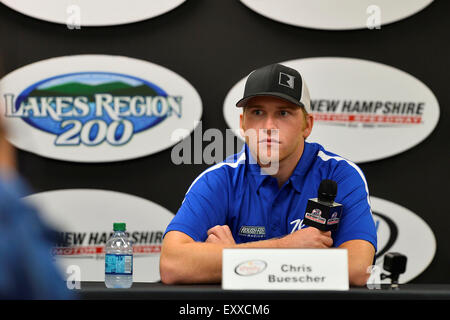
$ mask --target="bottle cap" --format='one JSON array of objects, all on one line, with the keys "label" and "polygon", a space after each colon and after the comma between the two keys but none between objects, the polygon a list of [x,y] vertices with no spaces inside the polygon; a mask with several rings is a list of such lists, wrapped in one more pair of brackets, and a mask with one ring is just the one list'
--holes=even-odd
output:
[{"label": "bottle cap", "polygon": [[126,223],[113,223],[113,230],[116,231],[125,231],[126,229]]}]

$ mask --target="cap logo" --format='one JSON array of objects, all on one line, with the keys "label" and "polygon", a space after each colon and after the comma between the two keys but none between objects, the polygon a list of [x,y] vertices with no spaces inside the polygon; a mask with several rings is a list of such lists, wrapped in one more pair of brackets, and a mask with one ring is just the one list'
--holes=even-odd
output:
[{"label": "cap logo", "polygon": [[290,88],[293,89],[294,89],[294,81],[295,77],[291,75],[281,72],[279,74],[279,85],[285,86]]}]

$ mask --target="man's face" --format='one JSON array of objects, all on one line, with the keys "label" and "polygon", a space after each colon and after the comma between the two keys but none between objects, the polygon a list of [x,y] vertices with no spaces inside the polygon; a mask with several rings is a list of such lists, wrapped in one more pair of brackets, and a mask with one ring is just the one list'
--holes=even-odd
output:
[{"label": "man's face", "polygon": [[313,124],[313,119],[311,115],[305,115],[303,109],[292,103],[277,97],[267,96],[261,96],[252,98],[248,101],[240,118],[240,126],[244,133],[245,139],[253,155],[258,155],[258,162],[266,164],[270,162],[282,161],[293,155],[303,152],[304,142],[311,132]]}]

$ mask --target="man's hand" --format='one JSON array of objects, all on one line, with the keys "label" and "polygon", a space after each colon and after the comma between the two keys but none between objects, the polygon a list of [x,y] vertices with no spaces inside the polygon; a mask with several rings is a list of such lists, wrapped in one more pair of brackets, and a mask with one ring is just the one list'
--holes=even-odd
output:
[{"label": "man's hand", "polygon": [[207,235],[208,233],[208,237],[205,242],[210,243],[214,243],[228,245],[234,245],[236,244],[230,229],[227,225],[218,225],[208,230]]},{"label": "man's hand", "polygon": [[298,230],[281,239],[286,247],[299,248],[329,248],[333,245],[333,241],[331,237],[331,231],[325,232],[313,227],[310,227]]}]

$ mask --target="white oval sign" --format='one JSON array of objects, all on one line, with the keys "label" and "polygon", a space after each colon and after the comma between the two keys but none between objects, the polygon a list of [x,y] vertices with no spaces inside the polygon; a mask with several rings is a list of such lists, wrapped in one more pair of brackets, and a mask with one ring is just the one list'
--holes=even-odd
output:
[{"label": "white oval sign", "polygon": [[181,5],[186,0],[130,0],[126,1],[118,0],[57,0],[1,0],[2,3],[19,12],[34,18],[54,23],[65,24],[73,28],[80,26],[103,26],[118,25],[137,22],[155,17],[165,13]]},{"label": "white oval sign", "polygon": [[155,282],[160,280],[159,267],[159,258],[164,231],[174,215],[162,206],[142,198],[118,192],[90,189],[69,189],[54,191],[44,192],[28,196],[24,199],[38,208],[44,221],[61,232],[64,244],[54,244],[53,253],[64,275],[70,266],[77,266],[81,274],[81,281],[104,281],[105,264],[104,259],[104,247],[112,232],[113,222],[125,222],[127,231],[133,243],[134,259],[133,281],[138,282]]},{"label": "white oval sign", "polygon": [[[423,141],[434,129],[438,123],[440,111],[438,101],[430,89],[418,79],[403,71],[380,63],[352,58],[320,57],[286,61],[281,63],[298,70],[304,77],[310,91],[312,112],[314,117],[314,127],[307,141],[320,143],[328,150],[353,161],[359,163],[382,159],[406,151]],[[224,103],[224,117],[229,126],[234,130],[239,130],[239,115],[242,111],[234,105],[243,95],[246,77],[237,83],[229,92]]]},{"label": "white oval sign", "polygon": [[[410,281],[425,271],[433,259],[436,251],[436,240],[433,232],[426,222],[412,211],[392,202],[375,197],[370,197],[373,216],[377,230],[378,243],[377,260],[376,264],[382,268],[384,260],[385,253],[390,252],[398,252],[407,256],[407,264],[405,273],[401,274],[399,279],[400,283],[405,283]],[[389,278],[381,282],[389,283]]]},{"label": "white oval sign", "polygon": [[296,26],[316,29],[333,30],[344,30],[368,28],[373,29],[378,28],[382,25],[398,21],[406,18],[422,10],[434,0],[342,0],[338,1],[334,0],[285,0],[281,1],[265,0],[241,0],[241,2],[254,11],[266,17],[276,21]]},{"label": "white oval sign", "polygon": [[21,149],[54,159],[79,162],[108,162],[132,159],[156,153],[173,145],[189,134],[201,118],[202,110],[202,102],[196,90],[183,78],[174,72],[156,64],[127,57],[100,55],[80,55],[54,58],[31,64],[14,71],[3,78],[0,82],[0,92],[2,111],[8,131],[8,137],[12,144]]}]

